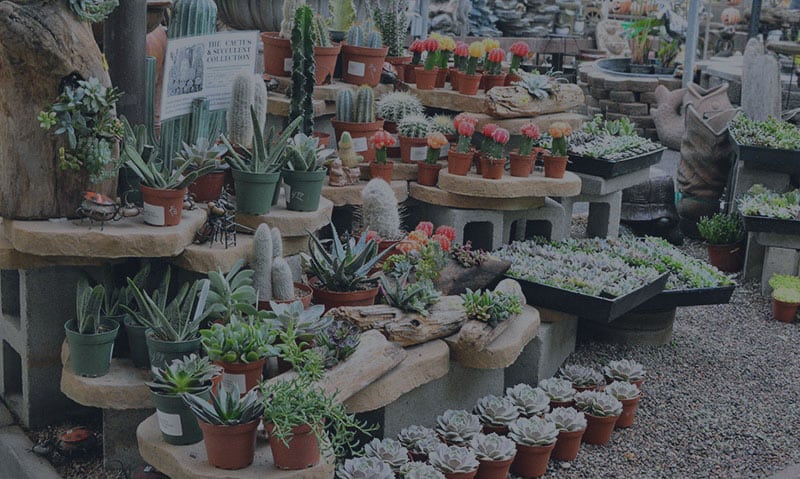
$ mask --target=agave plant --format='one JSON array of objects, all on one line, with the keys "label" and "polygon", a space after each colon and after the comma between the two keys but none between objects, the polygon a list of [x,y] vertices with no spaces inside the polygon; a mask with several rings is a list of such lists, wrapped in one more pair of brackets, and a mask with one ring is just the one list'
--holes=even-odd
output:
[{"label": "agave plant", "polygon": [[394,479],[395,475],[390,466],[376,457],[360,457],[358,458],[348,459],[336,470],[336,477],[340,479]]},{"label": "agave plant", "polygon": [[639,388],[633,384],[623,381],[616,381],[604,388],[604,392],[614,397],[620,401],[635,399],[641,395]]},{"label": "agave plant", "polygon": [[547,446],[554,443],[557,439],[558,431],[554,423],[550,420],[536,417],[530,418],[520,418],[513,422],[509,426],[509,437],[517,444],[531,447],[542,446]]},{"label": "agave plant", "polygon": [[215,168],[219,168],[220,164],[219,158],[227,152],[226,146],[216,144],[203,137],[197,139],[195,144],[190,145],[184,142],[182,144],[182,149],[175,158],[176,165],[181,166],[185,163],[189,163],[189,169],[193,169],[202,168],[211,165]]},{"label": "agave plant", "polygon": [[207,357],[199,357],[195,353],[180,359],[175,359],[168,365],[153,371],[153,381],[145,383],[154,392],[167,395],[177,395],[183,393],[199,394],[212,386],[212,378],[221,374],[222,370],[219,366],[213,365]]},{"label": "agave plant", "polygon": [[608,393],[596,391],[583,391],[575,394],[576,408],[587,414],[598,417],[604,417],[619,416],[622,411],[622,403],[617,399]]},{"label": "agave plant", "polygon": [[519,410],[513,401],[507,398],[503,398],[492,395],[487,395],[478,400],[473,412],[477,415],[482,423],[490,426],[499,427],[506,426],[519,417]]},{"label": "agave plant", "polygon": [[429,464],[418,462],[410,462],[402,467],[399,475],[404,479],[445,479],[445,476],[435,468]]},{"label": "agave plant", "polygon": [[211,402],[204,398],[190,393],[182,393],[181,397],[199,420],[212,425],[230,426],[250,423],[258,420],[262,417],[264,410],[263,402],[254,389],[243,395],[236,384],[231,384],[230,389],[223,383],[218,389],[216,395],[212,395]]},{"label": "agave plant", "polygon": [[429,460],[430,464],[440,471],[446,474],[461,473],[469,473],[476,470],[480,465],[475,455],[469,448],[460,446],[449,446],[441,445],[429,454]]},{"label": "agave plant", "polygon": [[528,73],[521,70],[517,70],[517,74],[520,78],[520,80],[511,83],[515,86],[519,86],[525,89],[533,97],[539,99],[545,99],[556,92],[556,84],[553,80],[553,76],[546,74],[532,73]]},{"label": "agave plant", "polygon": [[626,381],[631,383],[644,380],[646,373],[642,364],[632,360],[623,359],[616,361],[611,361],[604,369],[604,375],[615,381]]},{"label": "agave plant", "polygon": [[397,471],[405,464],[409,462],[409,451],[397,440],[389,438],[383,439],[379,439],[375,438],[364,446],[364,457],[374,457],[384,462],[390,466],[393,471]]},{"label": "agave plant", "polygon": [[514,457],[516,453],[516,447],[514,441],[506,437],[492,433],[487,435],[479,434],[471,441],[471,447],[478,459],[484,461],[505,461]]},{"label": "agave plant", "polygon": [[291,330],[297,339],[308,342],[312,340],[329,326],[334,319],[330,316],[323,316],[325,309],[323,305],[314,305],[305,310],[301,301],[295,301],[291,303],[282,303],[270,302],[271,311],[263,311],[259,312],[260,316],[272,327],[280,331],[285,332]]},{"label": "agave plant", "polygon": [[587,422],[584,414],[573,408],[558,407],[549,413],[545,415],[545,418],[553,422],[559,431],[563,431],[572,432],[582,430],[586,428]]},{"label": "agave plant", "polygon": [[539,382],[538,387],[549,397],[551,402],[568,402],[574,399],[575,392],[570,381],[559,378],[548,378]]},{"label": "agave plant", "polygon": [[549,411],[549,405],[550,399],[542,389],[532,387],[523,383],[521,383],[506,389],[506,396],[515,404],[521,416],[529,417],[541,415]]},{"label": "agave plant", "polygon": [[467,445],[471,439],[481,431],[481,425],[479,417],[464,410],[446,410],[443,414],[437,417],[437,425],[435,430],[438,435],[450,444],[461,445]]},{"label": "agave plant", "polygon": [[560,376],[564,379],[570,381],[573,386],[577,388],[596,387],[603,383],[603,378],[601,374],[593,369],[582,365],[568,365],[561,368],[559,372]]},{"label": "agave plant", "polygon": [[414,452],[416,445],[422,441],[428,439],[436,440],[436,434],[434,430],[423,426],[415,425],[411,425],[401,430],[398,434],[397,438],[403,446]]}]

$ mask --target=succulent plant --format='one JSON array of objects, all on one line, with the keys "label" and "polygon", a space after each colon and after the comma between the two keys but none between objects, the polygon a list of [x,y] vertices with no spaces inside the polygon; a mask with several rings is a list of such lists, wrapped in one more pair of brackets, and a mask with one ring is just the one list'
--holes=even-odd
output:
[{"label": "succulent plant", "polygon": [[464,268],[470,268],[480,266],[485,261],[488,256],[486,252],[480,249],[473,249],[472,246],[471,241],[467,241],[463,244],[454,244],[451,251],[454,259]]},{"label": "succulent plant", "polygon": [[356,349],[360,343],[360,329],[353,323],[342,320],[340,321],[331,321],[325,329],[317,334],[315,343],[321,351],[321,355],[324,367],[329,368],[347,359]]},{"label": "succulent plant", "polygon": [[791,190],[785,193],[779,193],[769,190],[760,184],[756,184],[749,189],[745,195],[738,199],[738,206],[739,210],[743,215],[752,216],[760,216],[780,219],[797,220],[800,216],[800,189]]},{"label": "succulent plant", "polygon": [[364,457],[374,457],[384,462],[390,466],[393,471],[398,471],[400,467],[409,462],[408,450],[397,440],[389,438],[383,439],[379,439],[375,438],[364,446]]},{"label": "succulent plant", "polygon": [[475,455],[469,448],[460,446],[446,446],[442,444],[437,448],[430,452],[429,459],[430,464],[440,471],[446,474],[457,473],[468,473],[474,471],[479,467],[479,463]]},{"label": "succulent plant", "polygon": [[416,444],[425,439],[432,439],[436,440],[436,434],[434,430],[423,426],[415,425],[411,425],[401,430],[398,434],[397,438],[403,446],[410,450],[414,450]]},{"label": "succulent plant", "polygon": [[184,393],[198,394],[210,388],[214,377],[222,373],[222,368],[211,363],[208,357],[200,357],[195,354],[191,354],[180,359],[175,359],[169,364],[159,369],[153,371],[153,381],[145,383],[154,392],[162,394],[173,395]]},{"label": "succulent plant", "polygon": [[326,329],[333,320],[331,316],[323,315],[325,309],[323,305],[314,305],[307,309],[304,309],[301,301],[295,301],[291,303],[280,303],[270,302],[271,311],[263,311],[259,314],[275,329],[285,332],[291,329],[297,338],[304,341],[310,341],[315,338],[318,334]]},{"label": "succulent plant", "polygon": [[520,383],[512,387],[507,388],[505,392],[507,397],[514,403],[521,415],[527,417],[538,416],[548,412],[550,399],[542,389],[532,387],[524,383]]},{"label": "succulent plant", "polygon": [[253,286],[253,279],[255,271],[250,269],[243,269],[244,261],[240,259],[226,275],[221,271],[208,271],[208,278],[211,285],[206,304],[205,318],[226,322],[230,321],[232,317],[255,314],[256,292]]},{"label": "succulent plant", "polygon": [[261,320],[240,320],[233,316],[227,324],[213,323],[209,329],[200,330],[202,346],[211,360],[227,363],[247,363],[254,362],[266,357],[277,356],[278,350],[273,344],[276,337],[276,332]]},{"label": "succulent plant", "polygon": [[437,302],[440,298],[440,294],[436,289],[433,283],[429,278],[411,283],[408,280],[408,274],[405,274],[398,278],[391,275],[385,275],[380,278],[380,288],[384,298],[388,304],[407,312],[415,312],[427,316],[429,313],[428,308]]},{"label": "succulent plant", "polygon": [[622,403],[614,397],[604,392],[594,391],[583,391],[575,394],[576,408],[589,415],[600,417],[604,417],[619,416],[622,411]]},{"label": "succulent plant", "polygon": [[553,422],[558,430],[570,432],[578,431],[586,428],[587,422],[583,413],[573,408],[558,407],[549,413],[545,415],[545,418]]},{"label": "succulent plant", "polygon": [[559,373],[562,378],[570,381],[574,387],[595,387],[603,383],[603,376],[597,371],[588,367],[580,365],[567,365],[560,368]]},{"label": "succulent plant", "polygon": [[456,135],[457,131],[453,122],[453,118],[448,115],[434,115],[431,122],[430,127],[431,132],[439,132],[445,135]]},{"label": "succulent plant", "polygon": [[519,417],[519,410],[513,401],[507,398],[498,397],[493,395],[487,395],[478,400],[473,412],[477,415],[482,423],[492,426],[506,426]]},{"label": "succulent plant", "polygon": [[471,439],[481,431],[481,425],[479,417],[464,410],[446,410],[443,414],[437,417],[437,425],[435,429],[436,433],[443,439],[451,444],[460,445],[467,445]]},{"label": "succulent plant", "polygon": [[384,4],[383,9],[377,2],[372,8],[374,21],[381,33],[383,44],[388,47],[388,56],[402,56],[404,52],[404,47],[410,21],[408,14],[409,4],[408,0],[390,0]]},{"label": "succulent plant", "polygon": [[616,381],[605,387],[604,392],[612,396],[621,401],[634,399],[640,396],[641,392],[637,386],[625,381]]},{"label": "succulent plant", "polygon": [[511,83],[515,86],[519,86],[525,89],[533,97],[537,99],[545,99],[556,92],[556,84],[553,80],[553,77],[549,75],[534,73],[529,73],[522,71],[518,71],[517,74],[521,79]]},{"label": "succulent plant", "polygon": [[646,372],[641,364],[635,361],[626,359],[621,359],[623,360],[610,361],[604,369],[604,374],[615,381],[621,381],[634,382],[643,380],[645,378]]},{"label": "succulent plant", "polygon": [[401,468],[400,475],[403,479],[445,479],[445,476],[435,468],[429,464],[418,462],[410,462]]},{"label": "succulent plant", "polygon": [[800,130],[793,124],[771,117],[763,121],[750,120],[745,114],[740,113],[729,124],[730,133],[737,143],[743,145],[760,146],[770,148],[792,150],[800,150]]},{"label": "succulent plant", "polygon": [[395,475],[391,467],[386,463],[375,457],[357,457],[359,458],[348,459],[336,470],[336,477],[339,479],[394,479]]},{"label": "succulent plant", "polygon": [[400,240],[404,235],[401,226],[401,216],[403,211],[391,186],[386,181],[376,178],[369,181],[362,191],[362,207],[361,216],[364,227],[375,231],[381,238],[389,240]]},{"label": "succulent plant", "polygon": [[538,446],[546,446],[554,443],[557,439],[558,431],[554,423],[550,420],[536,417],[518,419],[509,425],[509,437],[516,443],[521,445],[533,447]]},{"label": "succulent plant", "polygon": [[471,319],[486,322],[489,326],[494,327],[501,322],[507,319],[513,315],[520,314],[522,310],[522,306],[517,296],[507,294],[501,291],[473,291],[468,288],[461,296],[466,315]]},{"label": "succulent plant", "polygon": [[484,461],[504,461],[510,459],[516,455],[516,447],[514,441],[506,437],[492,433],[487,435],[481,434],[477,435],[471,442],[471,447],[477,458]]},{"label": "succulent plant", "polygon": [[420,115],[423,111],[423,106],[420,99],[411,93],[398,91],[385,94],[376,102],[376,112],[378,116],[389,122],[398,122],[404,118],[411,115]]},{"label": "succulent plant", "polygon": [[236,384],[232,384],[229,389],[225,384],[221,384],[216,394],[212,395],[211,400],[189,393],[183,393],[181,396],[198,419],[209,424],[229,426],[249,423],[260,420],[263,415],[264,407],[262,400],[258,395],[256,388],[243,394]]},{"label": "succulent plant", "polygon": [[191,145],[183,142],[181,152],[175,157],[176,165],[180,166],[185,163],[189,163],[191,168],[201,168],[211,164],[217,169],[220,165],[220,157],[227,152],[227,147],[210,142],[205,138],[202,137],[197,139],[195,143]]},{"label": "succulent plant", "polygon": [[399,136],[410,138],[425,138],[429,132],[431,120],[427,116],[420,114],[413,115],[408,115],[404,117],[398,122],[397,129]]},{"label": "succulent plant", "polygon": [[540,381],[538,387],[554,402],[567,402],[574,399],[575,392],[570,381],[559,378],[548,378]]},{"label": "succulent plant", "polygon": [[662,145],[645,138],[633,135],[623,136],[613,136],[607,135],[597,136],[579,132],[570,136],[569,154],[589,158],[598,158],[610,161],[618,161],[646,154],[663,148]]}]

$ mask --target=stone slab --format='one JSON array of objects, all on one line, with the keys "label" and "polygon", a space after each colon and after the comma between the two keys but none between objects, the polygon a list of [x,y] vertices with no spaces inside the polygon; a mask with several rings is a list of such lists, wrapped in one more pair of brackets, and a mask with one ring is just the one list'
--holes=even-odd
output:
[{"label": "stone slab", "polygon": [[449,348],[443,340],[435,340],[416,346],[406,348],[407,356],[401,363],[382,377],[348,399],[345,404],[349,412],[359,412],[372,411],[389,405],[405,394],[421,386],[444,376],[448,373],[450,364],[449,355]]},{"label": "stone slab", "polygon": [[575,348],[578,323],[578,319],[571,319],[552,323],[542,323],[536,338],[527,345],[516,362],[505,370],[505,385],[508,387],[523,383],[535,386],[542,379],[552,377]]},{"label": "stone slab", "polygon": [[421,90],[417,88],[415,84],[403,84],[409,92],[420,98],[421,102],[427,107],[444,109],[461,112],[480,113],[484,113],[488,112],[488,107],[487,98],[484,91],[480,91],[475,95],[463,95],[452,89],[448,82],[444,88],[438,88],[430,90]]},{"label": "stone slab", "polygon": [[194,244],[187,246],[183,253],[171,260],[173,264],[185,270],[200,273],[220,270],[224,272],[229,272],[240,259],[244,259],[246,264],[251,263],[253,256],[253,235],[237,233],[236,244],[226,248],[220,243],[208,244]]},{"label": "stone slab", "polygon": [[0,219],[0,269],[16,270],[23,269],[34,269],[52,266],[97,266],[108,263],[108,260],[88,257],[75,257],[39,256],[20,252],[15,249],[5,236],[4,229],[2,225],[2,219]]},{"label": "stone slab", "polygon": [[491,198],[461,195],[448,192],[437,187],[433,187],[421,185],[413,181],[409,187],[409,193],[411,197],[419,201],[439,206],[467,209],[478,209],[508,211],[513,211],[537,208],[544,204],[544,197],[501,198],[503,197]]},{"label": "stone slab", "polygon": [[[314,99],[329,102],[335,102],[338,95],[339,91],[346,90],[356,91],[359,85],[351,84],[335,80],[327,85],[315,85],[313,95]],[[270,76],[279,83],[277,91],[283,94],[287,92],[292,83],[291,77]],[[393,89],[392,85],[382,83],[373,88],[376,98],[379,98],[383,94],[391,92]]]},{"label": "stone slab", "polygon": [[[290,109],[290,99],[284,94],[272,92],[268,95],[267,110],[267,114],[283,117],[288,117]],[[331,113],[327,109],[325,101],[315,99],[313,100],[314,118],[326,115]]]},{"label": "stone slab", "polygon": [[[418,174],[418,167],[416,162],[409,163],[405,163],[398,159],[388,159],[394,163],[392,178],[393,182],[401,180],[404,181],[412,181],[416,182]],[[362,163],[358,165],[361,170],[361,174],[360,178],[363,180],[369,181],[371,178],[369,170],[369,163]],[[447,167],[447,160],[441,160],[438,162],[443,168]]]},{"label": "stone slab", "polygon": [[169,257],[178,255],[191,243],[195,233],[206,220],[206,211],[198,208],[194,210],[184,210],[180,224],[176,226],[166,227],[158,227],[146,225],[141,215],[133,218],[125,218],[119,221],[105,223],[102,228],[98,224],[90,225],[86,220],[82,225],[80,220],[28,221],[6,220],[4,223],[6,236],[15,250],[20,252],[42,256],[109,258],[142,257]]},{"label": "stone slab", "polygon": [[172,479],[262,479],[266,477],[273,479],[332,479],[334,475],[334,466],[332,458],[311,468],[294,471],[284,471],[274,467],[272,455],[267,441],[262,436],[257,439],[254,463],[245,469],[230,471],[214,468],[208,464],[204,441],[186,446],[176,446],[165,443],[161,436],[156,415],[152,415],[140,424],[136,432],[141,456],[149,464]]},{"label": "stone slab", "polygon": [[581,195],[605,195],[619,191],[644,182],[649,179],[649,167],[638,171],[608,179],[582,173],[574,173],[581,179]]},{"label": "stone slab", "polygon": [[[262,215],[251,215],[240,213],[236,213],[236,223],[254,230],[262,223],[268,224],[272,228],[279,228],[286,244],[287,237],[301,237],[305,238],[309,231],[314,232],[327,225],[330,221],[334,204],[326,198],[321,197],[318,210],[314,212],[307,212],[291,211],[286,208],[282,194],[278,204],[272,207],[269,213]],[[293,254],[289,252],[284,254]]]},{"label": "stone slab", "polygon": [[573,173],[567,171],[562,179],[547,178],[540,172],[534,172],[530,177],[513,177],[505,174],[500,180],[488,180],[474,173],[463,176],[452,175],[445,171],[441,171],[439,176],[438,187],[443,190],[453,193],[468,196],[490,198],[522,198],[551,196],[560,197],[566,197],[578,195],[581,190],[581,179]]},{"label": "stone slab", "polygon": [[[362,205],[361,193],[367,184],[367,181],[362,181],[357,184],[339,187],[333,187],[328,185],[329,179],[326,178],[321,195],[332,202],[334,207],[353,205]],[[391,186],[397,200],[400,204],[408,198],[408,183],[405,181],[398,180],[391,182]],[[408,165],[413,166],[416,171],[416,165]],[[403,163],[395,163],[396,166]]]},{"label": "stone slab", "polygon": [[49,462],[45,459],[36,455],[32,452],[33,444],[26,434],[17,426],[0,427],[0,477],[11,479],[60,479],[61,477]]},{"label": "stone slab", "polygon": [[540,324],[539,313],[535,308],[525,305],[521,314],[514,318],[509,319],[507,329],[481,351],[463,350],[457,347],[458,333],[444,339],[450,347],[452,359],[465,367],[476,369],[499,369],[507,367],[514,363],[524,348],[537,334]]},{"label": "stone slab", "polygon": [[575,130],[580,130],[587,116],[573,112],[562,112],[558,113],[547,114],[526,118],[496,118],[486,114],[477,114],[473,115],[478,121],[476,128],[479,132],[486,123],[493,123],[508,130],[513,135],[519,134],[521,127],[529,123],[533,123],[542,131],[546,131],[553,122],[566,122]]}]

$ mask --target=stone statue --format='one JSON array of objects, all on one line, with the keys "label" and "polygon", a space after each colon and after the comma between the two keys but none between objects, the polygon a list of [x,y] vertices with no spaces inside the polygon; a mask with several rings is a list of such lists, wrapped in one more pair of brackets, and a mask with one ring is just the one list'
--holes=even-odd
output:
[{"label": "stone statue", "polygon": [[329,185],[333,187],[341,187],[356,184],[359,182],[360,176],[360,168],[356,167],[351,168],[343,166],[342,162],[338,157],[331,162],[329,169]]},{"label": "stone statue", "polygon": [[625,36],[621,22],[614,20],[606,20],[599,21],[596,28],[596,37],[597,49],[608,52],[609,56],[624,56],[629,55],[629,44]]}]

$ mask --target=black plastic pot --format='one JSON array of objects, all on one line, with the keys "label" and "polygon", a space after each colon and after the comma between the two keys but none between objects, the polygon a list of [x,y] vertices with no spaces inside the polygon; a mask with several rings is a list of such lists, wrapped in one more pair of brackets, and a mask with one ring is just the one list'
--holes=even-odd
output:
[{"label": "black plastic pot", "polygon": [[569,155],[570,161],[567,166],[567,170],[605,178],[612,178],[648,168],[660,162],[662,155],[666,148],[663,148],[637,156],[622,160],[608,160],[600,158],[595,158],[583,157],[575,155]]},{"label": "black plastic pot", "polygon": [[677,307],[720,304],[725,304],[729,302],[736,285],[731,285],[714,288],[705,288],[663,291],[634,309],[634,312],[666,311]]},{"label": "black plastic pot", "polygon": [[131,317],[126,315],[124,321],[124,329],[126,334],[129,351],[129,355],[135,367],[140,368],[150,368],[150,362],[147,343],[145,334],[148,327],[139,324]]},{"label": "black plastic pot", "polygon": [[740,145],[731,134],[731,141],[738,156],[745,166],[749,168],[794,174],[800,173],[800,151],[768,148],[758,146]]},{"label": "black plastic pot", "polygon": [[787,220],[767,217],[755,216],[749,216],[743,215],[744,225],[745,229],[749,232],[760,232],[793,235],[800,235],[800,220]]}]

